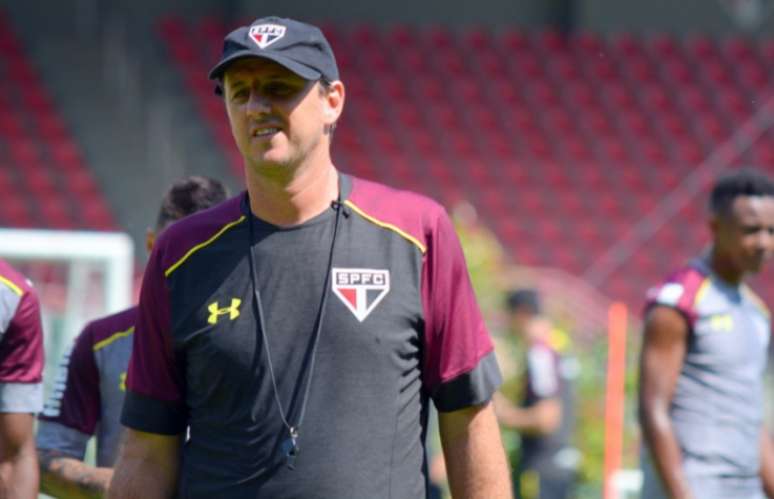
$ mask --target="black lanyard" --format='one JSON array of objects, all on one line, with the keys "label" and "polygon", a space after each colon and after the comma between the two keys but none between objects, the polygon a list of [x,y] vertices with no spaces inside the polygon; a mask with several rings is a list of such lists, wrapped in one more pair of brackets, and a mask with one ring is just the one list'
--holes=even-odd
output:
[{"label": "black lanyard", "polygon": [[275,402],[288,435],[283,441],[280,449],[284,456],[288,467],[294,470],[294,462],[299,452],[298,439],[305,414],[314,372],[316,355],[323,324],[332,268],[336,237],[338,231],[340,216],[342,210],[341,195],[342,184],[339,179],[339,192],[336,200],[332,203],[336,211],[334,226],[325,278],[318,311],[316,317],[312,349],[308,364],[301,370],[300,377],[306,372],[305,389],[297,423],[293,426],[288,420],[280,400],[270,352],[267,333],[257,277],[257,271],[253,248],[253,222],[249,202],[247,206],[249,217],[249,233],[248,248],[252,285],[254,292],[253,296],[256,308],[274,396]]}]

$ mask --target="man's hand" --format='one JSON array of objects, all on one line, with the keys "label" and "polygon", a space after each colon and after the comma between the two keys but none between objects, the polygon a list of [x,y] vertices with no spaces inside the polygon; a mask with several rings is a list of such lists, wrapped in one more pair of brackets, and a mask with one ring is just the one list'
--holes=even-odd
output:
[{"label": "man's hand", "polygon": [[513,497],[510,479],[510,473],[492,403],[481,406],[475,406],[452,412],[439,412],[439,428],[452,496],[456,499],[509,499]]},{"label": "man's hand", "polygon": [[41,475],[41,492],[45,493],[59,499],[101,499],[105,497],[114,471],[110,468],[90,466],[82,461],[52,449],[39,449],[38,453]]},{"label": "man's hand", "polygon": [[0,499],[33,499],[37,498],[39,476],[35,450],[33,428],[34,418],[32,414],[10,413],[1,413],[0,418]]}]

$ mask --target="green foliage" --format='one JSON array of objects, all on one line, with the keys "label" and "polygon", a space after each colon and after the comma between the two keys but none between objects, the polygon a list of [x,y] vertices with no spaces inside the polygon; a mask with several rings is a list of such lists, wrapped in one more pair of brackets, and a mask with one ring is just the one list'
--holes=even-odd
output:
[{"label": "green foliage", "polygon": [[[498,359],[506,376],[501,392],[511,400],[519,400],[522,388],[523,366],[518,363],[523,354],[521,347],[503,334],[501,323],[504,294],[509,284],[502,277],[508,274],[508,265],[502,248],[492,233],[477,221],[471,207],[463,205],[454,210],[454,222],[462,244],[473,286],[486,321],[494,335],[498,351]],[[580,499],[597,499],[602,496],[604,464],[605,428],[605,395],[608,340],[605,331],[600,331],[598,336],[589,342],[573,344],[572,351],[581,366],[576,383],[576,427],[573,444],[582,452],[579,482],[576,497]],[[627,340],[627,358],[625,384],[624,450],[623,467],[628,468],[637,467],[639,433],[636,421],[636,401],[637,359],[639,348],[639,335],[630,331]],[[503,434],[506,450],[514,463],[518,456],[520,441],[518,433],[505,430]],[[553,318],[562,326],[569,318]]]}]

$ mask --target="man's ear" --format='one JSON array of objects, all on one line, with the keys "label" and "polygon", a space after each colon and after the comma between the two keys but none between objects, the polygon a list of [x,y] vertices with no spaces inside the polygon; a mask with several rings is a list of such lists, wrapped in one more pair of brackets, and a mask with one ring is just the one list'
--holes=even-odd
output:
[{"label": "man's ear", "polygon": [[325,90],[324,98],[325,104],[324,114],[325,120],[325,124],[329,126],[335,125],[342,113],[345,100],[345,88],[342,82],[337,80],[330,83]]}]

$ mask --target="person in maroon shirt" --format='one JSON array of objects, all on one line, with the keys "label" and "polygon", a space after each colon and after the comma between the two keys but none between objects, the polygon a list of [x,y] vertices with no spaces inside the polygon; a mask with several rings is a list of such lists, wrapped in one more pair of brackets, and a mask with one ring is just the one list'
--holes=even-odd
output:
[{"label": "person in maroon shirt", "polygon": [[[38,420],[37,443],[41,472],[41,491],[60,499],[102,498],[107,493],[123,430],[119,420],[124,398],[126,373],[132,346],[132,337],[137,317],[137,306],[90,322],[75,340],[72,349],[63,356],[55,388]],[[191,176],[176,181],[164,195],[154,229],[148,229],[146,245],[150,252],[156,237],[173,223],[191,214],[208,208],[225,200],[227,196],[226,188],[217,180],[200,176]],[[83,462],[88,441],[92,436],[96,437],[96,467]]]},{"label": "person in maroon shirt", "polygon": [[6,262],[0,259],[0,497],[12,499],[34,499],[38,490],[38,472],[33,431],[34,415],[42,409],[42,374],[44,359],[40,307],[37,296],[29,281]]},{"label": "person in maroon shirt", "polygon": [[[195,215],[169,229],[156,244],[144,279],[122,420],[129,429],[110,490],[110,498],[171,498],[177,492],[185,498],[321,498],[330,499],[425,498],[427,478],[424,446],[429,399],[438,407],[440,432],[453,493],[456,499],[501,499],[511,497],[508,468],[490,398],[501,381],[492,344],[475,300],[459,242],[444,208],[425,197],[341,174],[331,162],[330,142],[346,96],[331,48],[318,28],[292,20],[273,17],[258,20],[227,35],[222,59],[210,74],[223,97],[235,142],[244,159],[247,191],[206,213]],[[180,447],[186,428],[191,430],[188,440]]]}]

